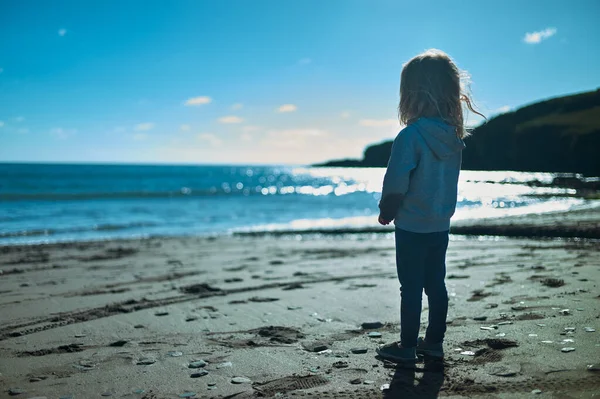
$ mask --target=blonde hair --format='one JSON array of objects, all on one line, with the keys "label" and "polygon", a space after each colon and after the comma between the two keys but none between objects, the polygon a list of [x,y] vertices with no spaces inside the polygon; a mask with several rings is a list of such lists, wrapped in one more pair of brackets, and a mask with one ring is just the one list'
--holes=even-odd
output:
[{"label": "blonde hair", "polygon": [[431,49],[414,57],[404,65],[401,73],[400,96],[400,102],[398,108],[400,122],[406,126],[421,117],[438,117],[448,124],[455,127],[458,138],[463,138],[469,135],[464,125],[464,118],[462,104],[464,103],[469,110],[485,118],[482,114],[475,110],[468,89],[469,77],[467,73],[460,70],[449,56],[441,50]]}]

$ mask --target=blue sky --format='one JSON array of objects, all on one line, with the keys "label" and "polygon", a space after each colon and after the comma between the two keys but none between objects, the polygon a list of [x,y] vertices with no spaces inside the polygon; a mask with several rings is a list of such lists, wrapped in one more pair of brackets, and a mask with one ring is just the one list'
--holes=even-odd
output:
[{"label": "blue sky", "polygon": [[401,64],[428,47],[446,50],[472,77],[472,92],[479,107],[488,115],[550,97],[598,88],[600,81],[599,23],[600,7],[599,1],[469,1],[329,0],[277,1],[264,0],[164,1],[53,1],[3,0],[0,4],[0,161],[192,163],[311,163],[334,158],[359,157],[366,145],[394,137],[397,132],[396,111]]}]

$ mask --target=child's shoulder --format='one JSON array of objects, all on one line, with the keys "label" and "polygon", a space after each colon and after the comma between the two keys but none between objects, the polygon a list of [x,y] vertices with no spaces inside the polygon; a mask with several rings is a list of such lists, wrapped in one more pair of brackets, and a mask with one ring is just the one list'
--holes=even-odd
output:
[{"label": "child's shoulder", "polygon": [[396,137],[396,140],[412,140],[417,139],[421,136],[420,135],[417,128],[414,123],[413,123],[406,126],[400,130]]}]

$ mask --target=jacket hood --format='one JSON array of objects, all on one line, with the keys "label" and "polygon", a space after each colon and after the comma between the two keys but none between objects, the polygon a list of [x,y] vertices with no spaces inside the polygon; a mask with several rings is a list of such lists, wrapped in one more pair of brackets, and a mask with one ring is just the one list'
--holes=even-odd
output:
[{"label": "jacket hood", "polygon": [[419,118],[414,124],[430,149],[438,159],[447,159],[457,152],[462,151],[465,147],[464,141],[457,136],[455,127],[447,124],[440,119],[432,118]]}]

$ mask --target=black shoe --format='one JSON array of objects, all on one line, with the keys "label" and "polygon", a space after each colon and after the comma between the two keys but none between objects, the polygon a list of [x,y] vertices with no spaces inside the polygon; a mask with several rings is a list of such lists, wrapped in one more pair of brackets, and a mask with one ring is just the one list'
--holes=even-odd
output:
[{"label": "black shoe", "polygon": [[443,346],[442,342],[434,344],[426,342],[423,338],[419,337],[416,349],[416,353],[419,355],[428,356],[433,358],[437,358],[441,359],[444,357]]},{"label": "black shoe", "polygon": [[379,356],[386,360],[396,363],[415,363],[418,359],[416,355],[416,347],[408,348],[403,347],[397,342],[393,343],[387,344],[380,347],[376,350]]}]

